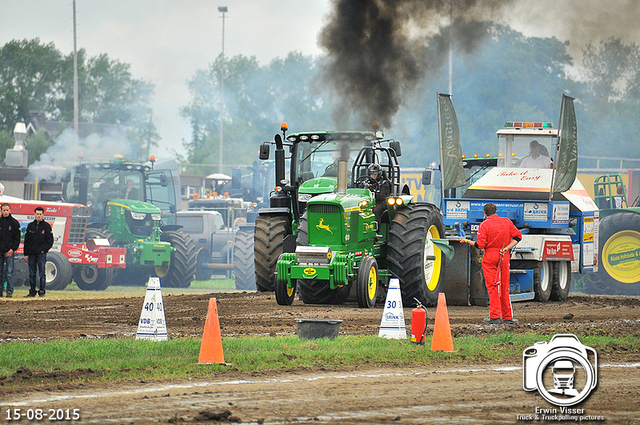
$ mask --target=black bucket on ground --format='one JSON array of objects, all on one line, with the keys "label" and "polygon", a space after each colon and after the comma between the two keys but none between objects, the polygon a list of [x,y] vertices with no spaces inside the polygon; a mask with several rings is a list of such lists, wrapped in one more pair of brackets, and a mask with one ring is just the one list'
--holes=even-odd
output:
[{"label": "black bucket on ground", "polygon": [[301,318],[296,318],[297,326],[297,334],[300,339],[319,339],[323,338],[334,339],[338,336],[340,327],[342,320],[310,318],[308,319]]}]

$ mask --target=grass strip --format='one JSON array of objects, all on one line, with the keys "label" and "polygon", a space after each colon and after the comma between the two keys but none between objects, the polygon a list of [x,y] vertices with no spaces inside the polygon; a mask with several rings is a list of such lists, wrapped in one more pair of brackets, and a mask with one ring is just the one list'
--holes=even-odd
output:
[{"label": "grass strip", "polygon": [[[549,341],[551,336],[535,334],[513,334],[506,332],[482,337],[467,336],[454,339],[454,353],[431,352],[429,337],[424,345],[417,345],[405,340],[392,340],[370,336],[341,336],[333,340],[302,340],[295,336],[222,338],[225,361],[232,364],[233,370],[242,371],[289,370],[321,367],[331,369],[401,365],[494,364],[520,364],[523,350],[539,341]],[[93,374],[81,374],[75,379],[84,382],[93,381],[156,380],[210,377],[229,368],[221,365],[199,365],[198,360],[201,338],[180,338],[159,342],[132,339],[76,340],[62,340],[46,342],[11,342],[0,345],[0,384],[5,385],[8,378],[21,368],[37,371],[57,372],[90,369]],[[640,350],[640,337],[585,336],[580,338],[582,343],[599,351],[611,349],[634,351]],[[70,377],[60,374],[66,383]]]}]

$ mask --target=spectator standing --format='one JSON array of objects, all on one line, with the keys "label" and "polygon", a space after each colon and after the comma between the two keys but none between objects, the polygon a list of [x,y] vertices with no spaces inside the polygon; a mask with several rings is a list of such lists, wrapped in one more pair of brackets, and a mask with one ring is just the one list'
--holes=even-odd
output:
[{"label": "spectator standing", "polygon": [[[45,294],[46,274],[45,276],[46,255],[53,245],[53,236],[51,227],[44,219],[44,209],[41,207],[36,207],[34,212],[35,214],[35,220],[28,224],[26,231],[24,242],[24,249],[25,259],[28,263],[29,267],[30,291],[26,297],[35,297],[36,293],[43,297]],[[36,292],[36,276],[37,272],[39,276],[39,290]]]},{"label": "spectator standing", "polygon": [[0,291],[0,297],[3,296],[4,286],[4,282],[6,282],[6,298],[12,298],[14,290],[14,266],[15,252],[18,248],[20,243],[20,223],[10,214],[10,206],[7,202],[0,205],[1,214],[0,217],[0,278],[1,282]]},{"label": "spectator standing", "polygon": [[[510,249],[522,239],[521,233],[509,219],[497,216],[497,207],[492,203],[487,203],[484,207],[485,220],[480,225],[478,229],[478,238],[476,242],[463,238],[460,242],[465,243],[485,251],[482,261],[482,267],[490,302],[490,318],[484,319],[484,323],[493,324],[505,323],[510,324],[517,324],[518,320],[514,319],[510,299],[509,289],[510,279]],[[495,284],[499,281],[499,285]]]}]

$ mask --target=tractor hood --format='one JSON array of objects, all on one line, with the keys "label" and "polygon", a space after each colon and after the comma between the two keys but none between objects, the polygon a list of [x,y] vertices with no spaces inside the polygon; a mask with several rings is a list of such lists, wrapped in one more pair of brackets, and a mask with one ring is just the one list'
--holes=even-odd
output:
[{"label": "tractor hood", "polygon": [[[548,201],[552,185],[553,169],[547,169],[498,168],[490,168],[487,173],[470,186],[462,197],[469,199],[510,199],[529,200]],[[575,179],[570,189],[565,192],[553,193],[553,200],[560,201],[568,201],[576,208],[581,211],[597,211],[597,207],[578,179]]]},{"label": "tractor hood", "polygon": [[347,190],[347,194],[340,194],[332,192],[328,193],[323,193],[309,200],[308,205],[320,204],[327,205],[325,204],[339,205],[345,210],[350,210],[354,208],[359,208],[360,202],[364,200],[371,204],[374,200],[372,193],[367,189],[352,188]]},{"label": "tractor hood", "polygon": [[349,189],[346,194],[331,193],[321,194],[310,199],[307,206],[308,229],[309,241],[311,245],[320,246],[330,246],[335,250],[341,250],[341,247],[348,243],[357,243],[362,240],[375,236],[375,218],[372,212],[374,198],[368,189]]},{"label": "tractor hood", "polygon": [[149,214],[160,214],[161,210],[157,207],[152,204],[136,200],[126,199],[114,199],[109,201],[107,205],[110,206],[119,207],[133,212]]},{"label": "tractor hood", "polygon": [[298,192],[301,193],[312,194],[331,193],[335,190],[337,183],[337,177],[320,177],[305,181],[299,188]]}]

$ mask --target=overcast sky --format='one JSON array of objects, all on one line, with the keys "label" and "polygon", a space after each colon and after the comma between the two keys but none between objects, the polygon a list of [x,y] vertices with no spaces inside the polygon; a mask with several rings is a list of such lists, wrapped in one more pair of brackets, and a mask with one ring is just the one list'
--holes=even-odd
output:
[{"label": "overcast sky", "polygon": [[[183,153],[182,141],[191,138],[188,124],[179,114],[179,109],[187,105],[190,99],[186,84],[198,69],[206,69],[222,51],[222,21],[218,6],[228,6],[225,23],[225,55],[229,57],[237,55],[255,56],[263,66],[276,57],[284,57],[292,50],[315,56],[322,53],[316,43],[318,33],[325,23],[331,4],[331,0],[77,0],[78,47],[85,48],[90,56],[106,53],[109,57],[130,64],[133,77],[155,84],[155,96],[152,104],[156,126],[162,139],[159,155],[165,156],[169,147]],[[491,14],[490,19],[509,25],[528,36],[555,36],[563,41],[571,40],[571,51],[581,48],[587,42],[610,37],[621,37],[623,42],[638,41],[640,30],[637,19],[640,14],[640,0],[517,0],[502,3],[498,14]],[[53,42],[64,55],[73,52],[72,0],[0,0],[0,46],[12,40],[40,38],[43,43]],[[492,4],[479,1],[480,5]]]},{"label": "overcast sky", "polygon": [[[179,109],[187,105],[190,99],[186,81],[192,78],[198,69],[206,69],[222,51],[222,14],[218,12],[218,6],[227,6],[225,25],[225,57],[238,55],[255,56],[262,65],[267,64],[275,57],[285,57],[290,51],[299,51],[306,55],[317,55],[321,52],[316,45],[317,34],[329,7],[327,0],[108,0],[76,0],[78,48],[85,48],[89,56],[106,53],[109,57],[131,65],[133,77],[155,84],[155,94],[152,105],[155,123],[162,138],[160,150],[156,155],[165,156],[169,147],[183,153],[182,141],[190,138],[190,126],[179,114]],[[73,52],[72,0],[0,0],[0,46],[12,40],[40,38],[43,43],[53,42],[58,50],[66,55]]]}]

